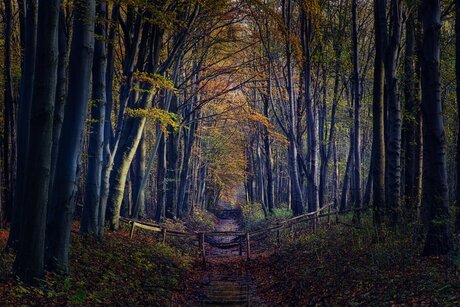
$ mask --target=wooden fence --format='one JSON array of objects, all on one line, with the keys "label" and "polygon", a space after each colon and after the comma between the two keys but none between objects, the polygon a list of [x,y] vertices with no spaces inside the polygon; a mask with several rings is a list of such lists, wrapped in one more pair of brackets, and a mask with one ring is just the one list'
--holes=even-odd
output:
[{"label": "wooden fence", "polygon": [[[251,239],[255,240],[261,236],[276,232],[276,248],[280,248],[281,242],[280,230],[287,229],[293,230],[294,225],[311,221],[315,232],[319,218],[326,218],[329,225],[331,221],[331,216],[335,216],[336,222],[339,222],[339,212],[336,210],[332,211],[332,203],[316,211],[305,214],[281,221],[272,227],[256,230],[252,232],[232,231],[191,232],[185,232],[173,230],[169,230],[160,224],[143,222],[127,218],[121,217],[120,221],[129,225],[130,231],[129,235],[132,240],[136,228],[144,229],[149,231],[161,233],[162,242],[166,242],[168,236],[188,238],[198,242],[199,251],[204,264],[206,261],[206,255],[205,246],[206,238],[222,236],[229,237],[235,237],[239,238],[239,243],[222,243],[214,245],[219,248],[225,248],[225,246],[235,246],[239,245],[239,255],[243,256],[243,248],[246,244],[246,257],[248,261],[251,257]],[[349,212],[349,210],[340,214]]]}]

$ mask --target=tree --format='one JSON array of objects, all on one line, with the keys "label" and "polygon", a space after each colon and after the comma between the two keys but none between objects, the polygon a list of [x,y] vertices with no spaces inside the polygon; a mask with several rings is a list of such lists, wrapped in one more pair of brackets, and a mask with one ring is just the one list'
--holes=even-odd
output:
[{"label": "tree", "polygon": [[[51,0],[46,2],[40,1],[38,5],[38,21],[36,27],[37,39],[37,56],[40,60],[35,63],[35,77],[33,83],[33,95],[31,100],[30,123],[28,149],[25,171],[26,175],[23,190],[28,192],[24,194],[24,209],[21,215],[18,249],[14,267],[15,274],[23,281],[29,283],[37,282],[37,278],[42,278],[44,271],[44,258],[46,215],[48,200],[48,193],[50,176],[54,107],[57,80],[56,76],[58,59],[58,38],[57,34],[58,26],[60,0]],[[31,38],[27,43],[35,41]],[[29,118],[26,114],[25,118]]]},{"label": "tree", "polygon": [[51,270],[59,270],[68,271],[68,258],[70,234],[76,202],[76,197],[79,174],[79,165],[82,142],[88,108],[90,80],[94,51],[95,0],[75,0],[74,5],[73,35],[70,54],[69,75],[69,90],[64,112],[64,120],[60,137],[57,161],[53,189],[53,198],[49,210],[47,222],[47,264]]},{"label": "tree", "polygon": [[401,23],[402,15],[401,0],[392,0],[390,14],[391,14],[390,31],[391,33],[388,41],[385,60],[385,80],[386,92],[385,97],[388,107],[388,131],[387,154],[388,188],[387,192],[388,198],[387,200],[388,204],[390,223],[394,225],[398,222],[400,213],[401,185],[401,111],[400,102],[398,96],[398,91],[396,74],[397,64],[397,55],[399,48],[401,37]]},{"label": "tree", "polygon": [[88,152],[88,172],[86,180],[85,197],[85,201],[83,209],[80,232],[89,234],[97,235],[99,227],[99,215],[101,199],[100,195],[101,191],[101,183],[103,160],[104,136],[106,120],[106,81],[107,59],[106,44],[105,40],[106,36],[106,26],[103,21],[107,12],[107,3],[104,1],[97,4],[96,11],[97,22],[95,28],[95,35],[98,39],[95,40],[92,74],[92,81],[93,89],[91,105],[91,113],[90,136]]},{"label": "tree", "polygon": [[352,20],[353,28],[352,32],[353,56],[353,91],[354,103],[353,101],[354,111],[353,115],[354,119],[353,140],[354,145],[353,148],[353,178],[352,182],[353,204],[354,214],[353,218],[356,222],[360,222],[360,212],[362,199],[361,186],[361,135],[360,127],[361,123],[360,116],[361,105],[360,100],[361,92],[360,94],[359,73],[358,46],[358,32],[357,25],[358,21],[357,10],[357,0],[353,0],[352,5]]},{"label": "tree", "polygon": [[452,248],[452,242],[448,201],[448,187],[447,182],[444,125],[442,115],[440,84],[440,31],[441,27],[440,12],[440,0],[422,0],[423,45],[421,66],[423,125],[423,140],[424,148],[423,165],[424,163],[422,204],[425,214],[424,219],[427,230],[427,235],[423,251],[423,255],[440,255],[448,253]]},{"label": "tree", "polygon": [[23,71],[21,79],[20,93],[18,109],[18,125],[17,132],[18,136],[17,153],[17,176],[15,184],[15,192],[14,203],[12,213],[12,220],[8,242],[9,247],[15,249],[20,236],[21,224],[23,218],[22,216],[24,205],[26,169],[25,169],[28,153],[29,131],[30,123],[29,118],[31,110],[34,83],[36,50],[37,28],[37,21],[38,3],[34,0],[26,1],[24,15],[28,17],[25,20],[25,24],[22,28],[24,39],[24,54],[22,68]]},{"label": "tree", "polygon": [[375,56],[374,71],[373,106],[373,149],[372,154],[373,164],[372,162],[373,192],[374,220],[376,224],[382,223],[382,209],[385,203],[385,149],[384,126],[384,63],[384,53],[386,42],[385,0],[375,0],[374,4],[375,41],[376,46],[375,48],[376,52]]},{"label": "tree", "polygon": [[[455,12],[456,16],[455,23],[456,49],[456,88],[457,110],[460,120],[460,2],[456,0],[455,5]],[[460,125],[457,136],[457,170],[456,202],[456,222],[455,227],[456,233],[460,233],[460,179],[459,181],[460,175]]]}]

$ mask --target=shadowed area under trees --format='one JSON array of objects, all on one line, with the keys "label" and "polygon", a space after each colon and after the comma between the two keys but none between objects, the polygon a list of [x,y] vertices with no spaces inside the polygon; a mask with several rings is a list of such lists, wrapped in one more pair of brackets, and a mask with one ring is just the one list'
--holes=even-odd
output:
[{"label": "shadowed area under trees", "polygon": [[459,305],[460,301],[460,1],[450,0],[83,0],[4,0],[0,5],[0,90],[0,304],[78,304],[219,306],[332,305],[389,305],[396,304]]}]

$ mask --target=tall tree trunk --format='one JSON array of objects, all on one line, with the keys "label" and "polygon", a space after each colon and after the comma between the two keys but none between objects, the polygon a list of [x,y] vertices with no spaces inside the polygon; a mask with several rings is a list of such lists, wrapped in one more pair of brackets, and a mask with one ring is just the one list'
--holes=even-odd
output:
[{"label": "tall tree trunk", "polygon": [[165,185],[166,161],[165,138],[163,134],[160,135],[158,154],[157,169],[157,206],[155,219],[159,222],[165,218]]},{"label": "tall tree trunk", "polygon": [[382,210],[385,203],[385,148],[384,109],[384,53],[386,42],[386,25],[385,4],[385,0],[374,0],[374,7],[375,37],[376,50],[374,70],[373,105],[373,146],[372,157],[373,161],[372,166],[372,175],[374,218],[374,222],[379,225],[382,221]]},{"label": "tall tree trunk", "polygon": [[[27,191],[23,199],[25,207],[21,215],[22,219],[19,241],[14,267],[15,274],[23,281],[29,283],[37,282],[37,278],[42,278],[44,271],[44,256],[46,221],[46,207],[47,209],[50,172],[54,109],[57,77],[58,53],[58,39],[57,35],[60,0],[50,1],[40,2],[38,8],[38,21],[36,30],[29,34],[37,33],[38,37],[37,42],[36,57],[41,60],[36,62],[35,69],[35,77],[33,83],[33,95],[31,99],[28,152],[25,156],[27,159],[24,170],[25,177],[23,191]],[[33,44],[27,47],[33,47],[35,38],[28,37],[27,42]],[[24,88],[26,92],[32,88]],[[28,114],[24,118],[29,118]]]},{"label": "tall tree trunk", "polygon": [[424,151],[423,193],[422,205],[426,214],[425,221],[428,231],[423,251],[423,255],[440,255],[448,253],[452,248],[452,233],[449,225],[450,221],[445,149],[445,136],[442,112],[440,84],[440,33],[441,29],[440,10],[440,0],[422,0],[423,41],[422,72],[421,78],[422,82],[423,137]]},{"label": "tall tree trunk", "polygon": [[398,222],[400,214],[401,184],[401,111],[400,102],[398,96],[398,91],[396,75],[397,63],[397,55],[401,39],[401,23],[402,15],[401,0],[391,0],[391,34],[389,38],[385,63],[385,72],[388,108],[388,128],[387,159],[388,165],[387,169],[388,173],[388,189],[387,193],[388,197],[387,202],[388,204],[390,224],[394,225]]},{"label": "tall tree trunk", "polygon": [[352,198],[354,202],[352,206],[354,210],[353,220],[356,222],[360,222],[360,212],[362,199],[361,184],[361,149],[360,112],[361,108],[360,99],[359,69],[358,50],[358,34],[357,25],[358,21],[357,10],[357,0],[353,0],[352,5],[352,16],[353,32],[352,36],[353,48],[353,81],[354,113],[354,136],[353,140],[354,144],[353,149],[353,181],[352,179],[353,186],[352,190],[353,196]]},{"label": "tall tree trunk", "polygon": [[405,107],[405,112],[408,116],[404,116],[403,130],[405,162],[404,163],[405,170],[404,177],[404,191],[406,207],[413,210],[418,209],[419,193],[421,146],[421,134],[419,133],[421,123],[420,114],[420,96],[419,61],[416,57],[415,26],[415,19],[417,15],[412,12],[408,17],[406,24],[406,38],[404,72],[405,77],[404,85]]},{"label": "tall tree trunk", "polygon": [[[456,0],[455,5],[455,75],[457,78],[457,120],[460,126],[460,2]],[[457,185],[456,204],[455,208],[456,212],[455,223],[455,232],[460,234],[460,128],[459,129],[457,135]]]},{"label": "tall tree trunk", "polygon": [[289,136],[288,162],[291,181],[291,205],[294,215],[298,215],[302,214],[304,210],[302,189],[300,183],[300,178],[298,162],[298,153],[296,136],[297,138],[297,113],[296,102],[294,98],[292,56],[291,28],[292,20],[292,5],[291,0],[283,1],[283,5],[285,21],[288,33],[286,43],[287,73],[287,85],[289,108],[290,125]]},{"label": "tall tree trunk", "polygon": [[[267,178],[266,187],[267,195],[266,199],[268,210],[273,213],[274,205],[274,182],[273,177],[272,156],[270,138],[268,128],[264,125],[263,132],[263,138],[265,157],[265,166],[267,174]],[[268,90],[268,95],[264,97],[264,116],[269,118],[269,99],[271,99],[271,86],[269,81]]]},{"label": "tall tree trunk", "polygon": [[37,31],[37,20],[38,4],[36,0],[27,0],[25,13],[27,17],[25,23],[24,32],[25,40],[23,65],[22,70],[20,96],[18,110],[18,119],[17,170],[17,176],[15,184],[15,196],[12,215],[12,221],[8,243],[9,247],[15,249],[17,241],[20,237],[20,230],[23,219],[22,214],[23,214],[25,191],[24,189],[26,176],[25,170],[28,157],[29,134],[30,120],[30,115],[33,95],[35,68],[36,47]]},{"label": "tall tree trunk", "polygon": [[141,186],[143,178],[148,175],[146,172],[146,141],[145,130],[144,134],[141,139],[136,155],[134,166],[134,170],[133,174],[135,178],[133,178],[134,182],[133,193],[133,208],[132,217],[136,219],[140,217],[144,217],[145,211],[145,190]]},{"label": "tall tree trunk", "polygon": [[318,136],[315,113],[316,109],[313,103],[311,95],[311,50],[310,46],[312,34],[312,27],[310,17],[302,6],[301,25],[302,36],[301,36],[304,59],[303,68],[304,87],[305,95],[304,99],[306,108],[307,142],[308,151],[307,180],[308,209],[309,213],[318,210],[319,206],[318,185],[317,181],[318,161]]},{"label": "tall tree trunk", "polygon": [[80,155],[88,107],[90,81],[94,50],[95,0],[75,0],[74,7],[74,15],[73,34],[70,58],[69,77],[69,90],[67,102],[65,106],[64,117],[59,145],[59,149],[53,189],[53,193],[47,229],[48,253],[47,261],[50,269],[68,271],[68,255],[71,226],[76,203]]},{"label": "tall tree trunk", "polygon": [[455,8],[456,15],[455,24],[456,46],[456,87],[457,109],[458,115],[459,129],[457,135],[457,171],[457,181],[456,192],[456,220],[455,227],[456,233],[460,233],[460,1],[455,1]]},{"label": "tall tree trunk", "polygon": [[[13,24],[12,4],[11,0],[5,0],[4,3],[5,14],[4,16],[5,20],[4,29],[4,70],[3,121],[3,149],[2,170],[3,180],[2,191],[3,195],[2,199],[3,203],[0,203],[0,212],[4,212],[6,218],[6,213],[9,213],[12,207],[13,197],[13,177],[14,167],[13,159],[15,156],[14,132],[15,128],[15,116],[14,112],[15,102],[12,74],[11,61],[12,46]],[[0,229],[4,226],[5,219],[0,219]]]},{"label": "tall tree trunk", "polygon": [[85,191],[85,200],[83,208],[80,231],[82,233],[97,236],[98,232],[100,198],[103,161],[103,155],[106,103],[106,75],[107,61],[106,44],[105,40],[106,36],[106,25],[102,21],[106,17],[107,11],[107,2],[99,2],[96,8],[96,17],[98,21],[95,27],[95,34],[97,38],[94,47],[94,54],[92,74],[92,84],[93,88],[91,110],[91,118],[89,143],[88,152],[88,166]]}]

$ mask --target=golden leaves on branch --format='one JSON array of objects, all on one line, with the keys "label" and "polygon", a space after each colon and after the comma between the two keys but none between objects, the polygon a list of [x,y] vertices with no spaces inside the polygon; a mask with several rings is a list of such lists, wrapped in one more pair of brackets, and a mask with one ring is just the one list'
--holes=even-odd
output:
[{"label": "golden leaves on branch", "polygon": [[154,122],[158,122],[160,127],[164,134],[168,134],[168,127],[172,127],[175,130],[179,129],[180,124],[179,123],[178,116],[174,113],[169,112],[156,107],[152,107],[148,109],[140,109],[142,108],[132,109],[128,108],[126,111],[127,116],[132,117],[142,118],[146,118],[146,119]]}]

